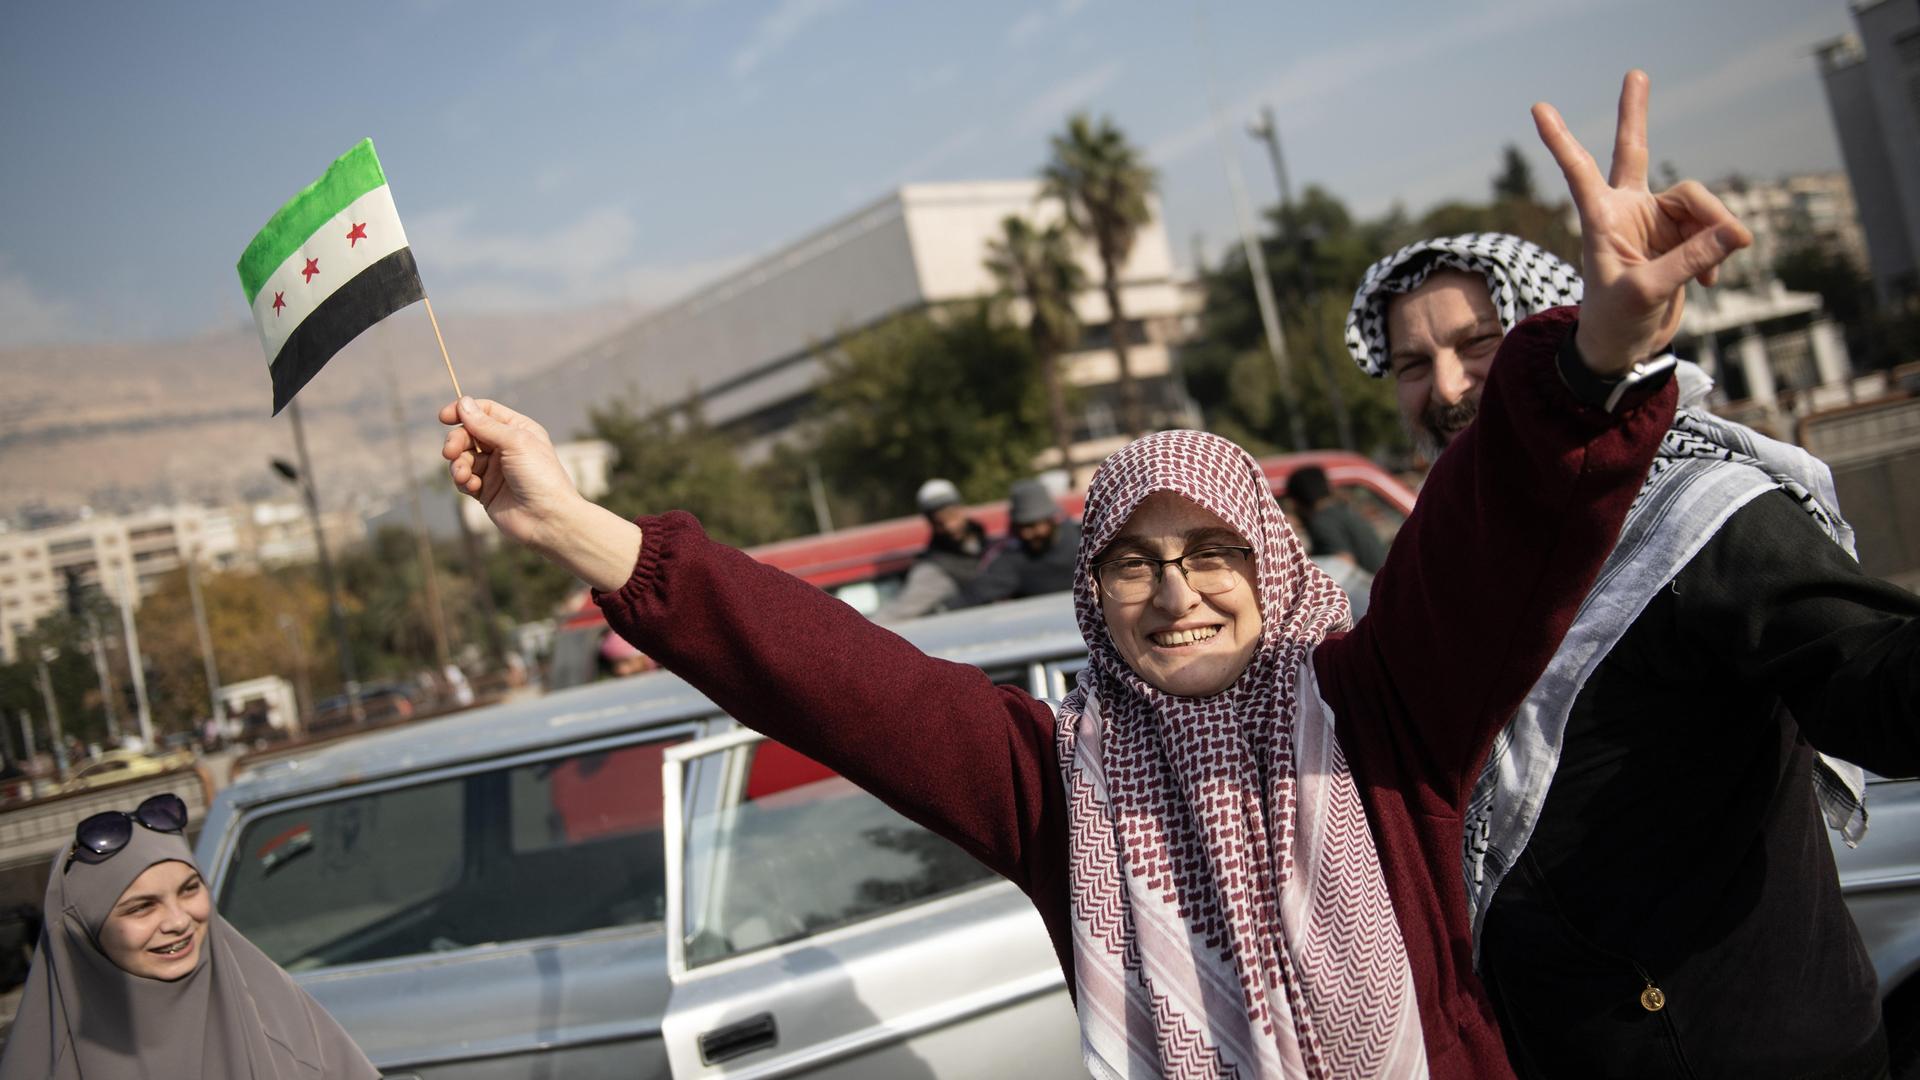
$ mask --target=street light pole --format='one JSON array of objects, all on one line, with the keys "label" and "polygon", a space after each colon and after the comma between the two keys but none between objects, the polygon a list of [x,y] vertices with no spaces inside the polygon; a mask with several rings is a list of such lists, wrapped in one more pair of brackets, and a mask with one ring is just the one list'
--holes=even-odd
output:
[{"label": "street light pole", "polygon": [[1292,197],[1289,179],[1284,163],[1274,112],[1270,106],[1262,106],[1259,120],[1249,125],[1249,134],[1266,145],[1275,176],[1280,198],[1280,205],[1283,212],[1282,229],[1290,229],[1283,214],[1291,209]]},{"label": "street light pole", "polygon": [[1230,187],[1243,249],[1251,276],[1269,354],[1273,361],[1292,446],[1295,451],[1304,451],[1307,446],[1291,364],[1262,248],[1254,227],[1243,178],[1226,134],[1227,126],[1212,72],[1204,12],[1204,0],[1197,0],[1195,7],[1197,37],[1206,74],[1209,101],[1214,120],[1215,133]]},{"label": "street light pole", "polygon": [[[1305,259],[1306,252],[1293,220],[1291,187],[1282,152],[1275,114],[1271,106],[1262,106],[1259,119],[1248,126],[1249,135],[1265,144],[1274,174],[1280,201],[1279,223],[1282,245],[1293,252],[1301,296],[1314,323],[1318,324],[1321,307],[1321,294],[1312,281]],[[1350,414],[1338,381],[1337,360],[1330,360],[1323,346],[1323,338],[1315,331],[1311,339],[1314,343],[1312,350],[1325,379],[1329,405],[1334,417],[1338,439],[1342,448],[1350,451],[1356,448]]]},{"label": "street light pole", "polygon": [[224,732],[226,725],[224,701],[220,693],[221,683],[214,654],[204,602],[199,583],[196,552],[183,551],[188,587],[198,641],[203,657],[203,666],[210,699],[210,715],[218,730]]},{"label": "street light pole", "polygon": [[150,752],[157,750],[145,680],[144,663],[139,644],[137,625],[133,608],[138,599],[138,581],[130,561],[123,569],[122,593],[120,605],[131,679],[136,695],[137,720],[144,747]]},{"label": "street light pole", "polygon": [[49,719],[50,738],[56,769],[56,778],[64,783],[67,778],[69,764],[60,714],[52,686],[48,664],[57,654],[52,648],[42,648],[38,655],[38,671],[40,686]]},{"label": "street light pole", "polygon": [[297,400],[288,403],[298,462],[296,481],[301,488],[315,540],[317,558],[328,600],[332,627],[335,635],[350,717],[356,727],[364,722],[364,714],[360,699],[359,684],[336,579],[325,539],[300,410]]}]

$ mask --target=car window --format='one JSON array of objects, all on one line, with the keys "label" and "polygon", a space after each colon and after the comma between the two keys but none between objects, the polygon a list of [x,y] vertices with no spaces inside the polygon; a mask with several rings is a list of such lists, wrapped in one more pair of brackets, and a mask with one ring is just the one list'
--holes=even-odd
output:
[{"label": "car window", "polygon": [[222,883],[219,911],[272,959],[291,970],[306,970],[663,920],[665,907],[660,768],[665,741],[615,747],[342,798],[260,816],[243,829]]},{"label": "car window", "polygon": [[865,615],[871,616],[900,592],[905,583],[906,573],[902,571],[862,581],[852,582],[827,589],[829,593]]},{"label": "car window", "polygon": [[1337,489],[1351,508],[1378,533],[1383,544],[1390,546],[1406,517],[1405,513],[1370,487],[1359,483],[1337,485]]},{"label": "car window", "polygon": [[991,872],[950,842],[905,819],[876,798],[782,744],[770,741],[729,751],[748,760],[738,798],[721,808],[692,812],[687,823],[685,954],[690,967],[805,938],[950,894],[992,877]]}]

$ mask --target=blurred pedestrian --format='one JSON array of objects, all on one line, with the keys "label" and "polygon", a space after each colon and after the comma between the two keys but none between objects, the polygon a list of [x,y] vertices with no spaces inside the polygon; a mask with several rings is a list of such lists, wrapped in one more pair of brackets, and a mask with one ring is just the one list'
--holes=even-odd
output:
[{"label": "blurred pedestrian", "polygon": [[620,678],[644,673],[653,669],[655,665],[647,656],[613,631],[609,630],[603,633],[598,653],[600,677]]},{"label": "blurred pedestrian", "polygon": [[455,663],[449,662],[444,667],[442,673],[450,698],[457,708],[468,708],[474,703],[475,695],[470,682],[463,670]]},{"label": "blurred pedestrian", "polygon": [[1386,550],[1377,531],[1332,491],[1326,472],[1318,466],[1304,466],[1294,470],[1287,478],[1285,494],[1294,512],[1305,526],[1312,554],[1316,556],[1346,555],[1370,576],[1385,562]]},{"label": "blurred pedestrian", "polygon": [[1051,493],[1039,479],[1025,479],[1012,484],[1009,494],[1009,535],[994,546],[981,573],[962,590],[954,607],[965,607],[1005,600],[1065,591],[1073,587],[1075,561],[1081,538],[1081,523],[1065,518]]},{"label": "blurred pedestrian", "polygon": [[957,487],[950,480],[936,478],[926,481],[916,492],[916,504],[932,531],[928,546],[917,556],[900,591],[883,604],[874,615],[875,621],[886,623],[908,619],[935,612],[950,606],[964,587],[979,575],[990,545],[984,527],[968,515]]},{"label": "blurred pedestrian", "polygon": [[216,913],[183,831],[188,821],[184,802],[169,793],[148,799],[130,813],[111,811],[81,821],[72,845],[58,853],[45,896],[39,946],[0,1063],[0,1080],[171,1080],[206,1078],[265,1080],[376,1080],[378,1073],[340,1025],[284,972]]}]

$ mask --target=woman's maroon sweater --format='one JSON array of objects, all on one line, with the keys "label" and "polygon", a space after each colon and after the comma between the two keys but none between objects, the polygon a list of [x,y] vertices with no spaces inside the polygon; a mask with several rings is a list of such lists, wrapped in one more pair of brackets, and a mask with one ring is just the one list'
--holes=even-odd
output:
[{"label": "woman's maroon sweater", "polygon": [[[1554,368],[1575,312],[1560,308],[1517,326],[1504,343],[1484,391],[1479,419],[1441,457],[1374,584],[1369,615],[1350,632],[1329,638],[1314,651],[1315,671],[1367,810],[1408,952],[1433,1077],[1470,1080],[1511,1075],[1494,1015],[1472,970],[1461,856],[1463,808],[1488,746],[1550,659],[1609,550],[1674,411],[1671,384],[1614,417],[1577,404]],[[806,583],[708,539],[690,514],[641,518],[642,546],[632,577],[619,591],[597,597],[612,627],[742,722],[828,765],[1017,884],[1037,906],[1072,985],[1067,807],[1051,709],[1016,688],[992,685],[978,668],[934,659]]]}]

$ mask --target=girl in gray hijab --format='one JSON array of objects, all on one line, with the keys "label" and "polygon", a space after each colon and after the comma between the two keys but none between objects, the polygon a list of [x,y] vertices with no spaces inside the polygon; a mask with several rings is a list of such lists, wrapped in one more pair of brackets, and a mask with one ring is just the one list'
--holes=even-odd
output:
[{"label": "girl in gray hijab", "polygon": [[0,1066],[0,1080],[267,1080],[377,1080],[379,1074],[338,1023],[286,974],[215,912],[184,835],[185,807],[173,796],[156,796],[130,815],[99,815],[83,824],[74,847],[62,851],[51,870],[39,946]]}]

